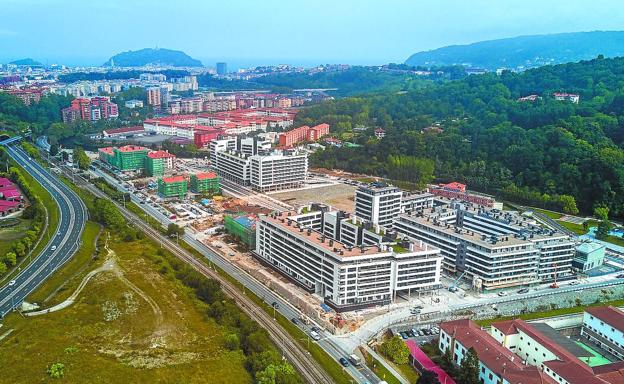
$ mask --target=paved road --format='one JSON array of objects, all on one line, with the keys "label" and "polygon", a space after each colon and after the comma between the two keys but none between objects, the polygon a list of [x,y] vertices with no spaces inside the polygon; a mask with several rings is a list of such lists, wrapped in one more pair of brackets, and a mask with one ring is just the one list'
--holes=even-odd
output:
[{"label": "paved road", "polygon": [[[298,318],[301,314],[295,307],[247,273],[225,259],[214,250],[196,239],[189,231],[181,238],[202,254],[213,263],[240,282],[248,289],[269,304],[276,302],[280,304],[277,311],[289,319]],[[321,331],[322,339],[317,342],[330,356],[337,360],[341,357],[346,357],[353,352],[345,350],[331,337],[330,332]],[[364,366],[357,367],[350,365],[344,369],[354,378],[356,383],[378,383],[380,380],[371,370]],[[141,199],[131,193],[131,200],[142,208],[146,214],[152,216],[165,226],[172,222],[169,218],[151,204],[140,204]],[[100,170],[91,171],[98,177],[102,177],[122,192],[130,192],[112,176]],[[301,323],[298,325],[307,335],[315,324],[306,325]]]},{"label": "paved road", "polygon": [[27,296],[51,275],[63,264],[72,257],[79,248],[82,233],[87,217],[87,210],[80,198],[68,187],[34,160],[30,160],[27,154],[17,145],[10,145],[6,147],[8,154],[47,190],[48,190],[59,207],[59,225],[56,233],[49,233],[50,240],[41,253],[14,279],[15,283],[11,282],[0,288],[0,318],[4,317],[11,309],[18,307]]}]

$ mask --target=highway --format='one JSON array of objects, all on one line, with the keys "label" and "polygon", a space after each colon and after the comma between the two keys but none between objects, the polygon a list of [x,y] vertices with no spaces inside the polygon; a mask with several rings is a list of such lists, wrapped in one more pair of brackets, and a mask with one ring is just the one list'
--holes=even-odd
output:
[{"label": "highway", "polygon": [[[276,302],[280,304],[277,311],[288,319],[297,318],[301,315],[299,310],[246,272],[222,257],[217,251],[197,240],[188,230],[181,238],[198,251],[208,260],[216,265],[245,286],[249,290],[269,304]],[[113,177],[107,173],[99,170],[92,171],[97,177],[103,177],[107,182],[123,192],[130,193],[132,201],[145,211],[146,215],[152,216],[165,226],[172,222],[169,218],[150,204],[140,204],[141,199],[134,195]],[[341,357],[346,357],[353,352],[345,350],[331,338],[331,334],[325,331],[320,331],[322,339],[316,342],[331,356],[337,361]],[[354,379],[358,383],[377,383],[381,380],[369,369],[363,365],[359,367],[351,365],[344,368]],[[102,192],[88,182],[82,182],[79,184],[98,196],[104,196]],[[308,335],[315,324],[306,325],[301,323],[297,326]],[[125,216],[130,219],[140,221],[137,216],[127,210],[121,209]],[[155,231],[154,238],[159,241],[173,242]],[[195,261],[188,261],[193,266]],[[217,280],[222,280],[218,274]],[[185,253],[182,248],[175,246]],[[229,284],[226,280],[223,284]],[[259,321],[256,314],[255,319]],[[264,326],[268,325],[261,322]],[[284,332],[282,328],[278,327]]]},{"label": "highway", "polygon": [[59,208],[59,226],[55,233],[48,232],[44,241],[50,240],[39,255],[26,267],[20,272],[14,280],[14,284],[10,282],[0,288],[0,319],[13,309],[18,307],[27,296],[56,271],[61,266],[74,255],[80,246],[81,236],[87,217],[87,210],[81,199],[67,186],[51,174],[35,161],[30,159],[19,145],[6,145],[7,153],[47,190],[49,191]]}]

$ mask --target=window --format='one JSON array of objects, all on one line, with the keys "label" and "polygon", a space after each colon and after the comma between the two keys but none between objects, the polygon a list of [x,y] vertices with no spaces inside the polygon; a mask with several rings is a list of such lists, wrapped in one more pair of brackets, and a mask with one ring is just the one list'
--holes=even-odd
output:
[{"label": "window", "polygon": [[493,375],[494,374],[490,373],[489,376],[488,375],[490,381],[493,380]]}]

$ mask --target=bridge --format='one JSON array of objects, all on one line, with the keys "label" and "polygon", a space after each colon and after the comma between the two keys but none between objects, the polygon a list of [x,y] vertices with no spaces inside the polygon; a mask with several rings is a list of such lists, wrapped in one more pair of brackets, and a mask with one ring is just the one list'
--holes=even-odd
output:
[{"label": "bridge", "polygon": [[7,146],[22,139],[22,136],[16,136],[0,141],[0,145]]}]

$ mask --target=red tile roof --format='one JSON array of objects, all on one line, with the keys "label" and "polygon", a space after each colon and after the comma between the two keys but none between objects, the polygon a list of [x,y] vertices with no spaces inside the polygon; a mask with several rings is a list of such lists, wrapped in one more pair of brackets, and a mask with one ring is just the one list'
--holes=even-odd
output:
[{"label": "red tile roof", "polygon": [[155,151],[149,152],[147,156],[154,159],[165,158],[173,158],[177,157],[175,155],[165,151],[161,150],[159,150]]},{"label": "red tile roof", "polygon": [[585,309],[585,312],[599,319],[608,324],[614,328],[620,331],[624,332],[624,312],[619,309],[612,306],[603,306],[599,307],[592,307]]},{"label": "red tile roof", "polygon": [[182,176],[173,176],[171,177],[166,177],[161,180],[165,183],[172,183],[183,182],[187,180]]},{"label": "red tile roof", "polygon": [[200,173],[196,174],[197,179],[201,180],[206,179],[213,179],[218,177],[216,173],[212,172],[207,172],[203,173]]}]

